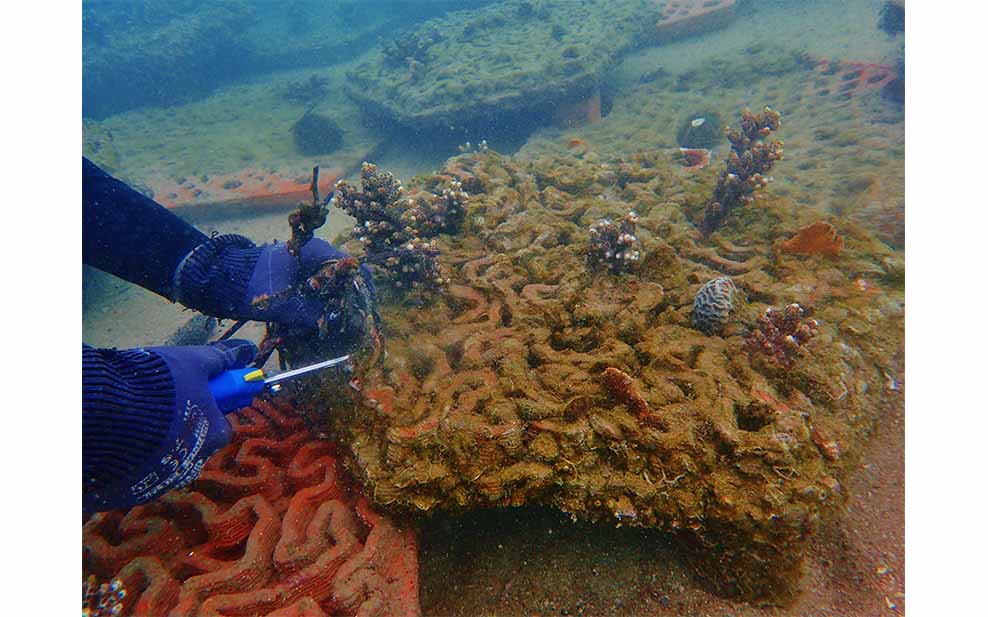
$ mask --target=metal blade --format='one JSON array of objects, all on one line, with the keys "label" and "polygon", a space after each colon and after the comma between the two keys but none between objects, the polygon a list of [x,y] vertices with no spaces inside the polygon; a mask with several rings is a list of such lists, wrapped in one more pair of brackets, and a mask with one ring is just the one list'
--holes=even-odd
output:
[{"label": "metal blade", "polygon": [[349,360],[350,355],[343,356],[311,365],[283,372],[265,379],[265,385],[271,385],[309,373],[338,365]]}]

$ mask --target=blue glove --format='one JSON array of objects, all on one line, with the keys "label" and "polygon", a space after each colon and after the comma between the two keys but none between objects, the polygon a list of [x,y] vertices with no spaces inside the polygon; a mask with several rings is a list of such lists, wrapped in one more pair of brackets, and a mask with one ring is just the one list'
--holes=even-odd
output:
[{"label": "blue glove", "polygon": [[249,341],[230,340],[203,346],[141,348],[121,351],[83,347],[83,509],[88,512],[125,508],[149,501],[172,489],[187,485],[196,478],[207,458],[230,441],[232,430],[209,390],[208,379],[226,370],[245,367],[256,355],[257,347]]},{"label": "blue glove", "polygon": [[[183,262],[176,273],[176,299],[186,306],[217,317],[273,322],[298,329],[316,331],[321,317],[332,322],[339,315],[325,315],[325,304],[312,295],[302,295],[298,290],[298,284],[314,274],[325,262],[339,260],[349,256],[321,239],[313,238],[301,248],[301,261],[290,254],[284,242],[258,246],[243,236],[225,235],[211,238],[195,249]],[[361,273],[373,299],[372,275],[366,266],[361,266]]]}]

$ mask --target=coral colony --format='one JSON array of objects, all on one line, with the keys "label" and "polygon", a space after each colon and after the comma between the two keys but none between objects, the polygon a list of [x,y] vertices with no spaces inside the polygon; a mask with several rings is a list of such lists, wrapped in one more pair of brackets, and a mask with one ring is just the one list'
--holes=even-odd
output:
[{"label": "coral colony", "polygon": [[727,277],[720,277],[709,281],[701,287],[695,297],[692,317],[694,326],[702,332],[708,335],[719,334],[726,324],[733,309],[738,291],[732,280]]},{"label": "coral colony", "polygon": [[781,127],[780,113],[767,107],[757,115],[748,110],[743,111],[739,129],[728,128],[727,137],[731,145],[731,151],[726,162],[726,169],[721,172],[712,198],[705,210],[701,230],[706,236],[721,226],[726,218],[734,209],[748,205],[754,200],[756,191],[765,187],[771,179],[763,175],[769,172],[775,161],[783,157],[783,141],[766,139],[771,132]]},{"label": "coral colony", "polygon": [[817,333],[818,323],[815,319],[803,320],[804,310],[799,304],[793,303],[780,310],[770,307],[759,317],[754,328],[746,337],[745,345],[751,355],[764,354],[770,361],[783,368],[789,368],[793,366],[796,354]]},{"label": "coral colony", "polygon": [[637,237],[637,223],[639,218],[636,212],[630,211],[617,224],[608,219],[603,219],[590,226],[589,230],[590,242],[588,261],[592,268],[607,268],[613,273],[618,273],[633,270],[641,259],[640,243]]},{"label": "coral colony", "polygon": [[361,172],[361,190],[342,180],[337,183],[334,204],[358,221],[350,235],[365,246],[365,262],[374,266],[398,289],[439,290],[448,282],[441,274],[438,263],[439,250],[435,238],[439,233],[454,233],[460,230],[465,214],[464,206],[467,196],[458,181],[451,181],[441,194],[421,193],[406,197],[401,183],[390,173],[379,172],[374,164],[364,162]]}]

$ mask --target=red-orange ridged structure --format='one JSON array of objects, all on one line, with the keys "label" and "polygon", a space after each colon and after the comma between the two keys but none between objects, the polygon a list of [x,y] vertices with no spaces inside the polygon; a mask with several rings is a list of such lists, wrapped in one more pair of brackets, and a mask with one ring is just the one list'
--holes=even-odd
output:
[{"label": "red-orange ridged structure", "polygon": [[417,546],[414,531],[374,512],[365,498],[341,476],[333,444],[313,435],[287,404],[259,401],[229,417],[234,428],[234,440],[210,459],[190,490],[171,492],[159,500],[124,512],[97,513],[83,527],[84,570],[103,578],[118,577],[127,591],[123,614],[144,616],[253,615],[324,617],[328,615],[393,616],[419,616]]}]

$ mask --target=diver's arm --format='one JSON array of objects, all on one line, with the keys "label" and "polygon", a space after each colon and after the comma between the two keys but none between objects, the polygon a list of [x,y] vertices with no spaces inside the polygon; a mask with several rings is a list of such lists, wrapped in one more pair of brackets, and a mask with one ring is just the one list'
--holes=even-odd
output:
[{"label": "diver's arm", "polygon": [[209,378],[225,370],[244,367],[256,354],[257,348],[248,341],[231,340],[206,346],[141,348],[129,350],[96,349],[84,345],[82,353],[83,510],[87,512],[124,508],[151,500],[169,490],[183,486],[194,480],[206,459],[230,440],[231,427],[216,404],[208,385]]},{"label": "diver's arm", "polygon": [[[167,209],[108,174],[83,157],[83,258],[85,263],[142,286],[168,299],[215,317],[275,322],[315,331],[321,318],[331,324],[338,316],[324,315],[325,306],[299,293],[297,286],[326,262],[345,258],[346,254],[320,239],[314,237],[302,247],[299,260],[289,253],[284,242],[258,246],[244,236],[226,235],[208,237]],[[362,268],[361,272],[372,301],[374,292],[369,270]],[[254,302],[259,298],[270,298],[267,303]]]},{"label": "diver's arm", "polygon": [[[183,305],[220,318],[248,318],[250,303],[248,288],[264,249],[241,235],[223,235],[210,238],[166,208],[107,173],[83,156],[83,263],[115,275]],[[290,268],[292,264],[287,261],[283,265]]]},{"label": "diver's arm", "polygon": [[141,286],[174,301],[174,275],[181,261],[194,249],[207,240],[207,236],[156,202],[105,172],[83,156],[82,173],[83,203],[83,261],[87,264]]}]

